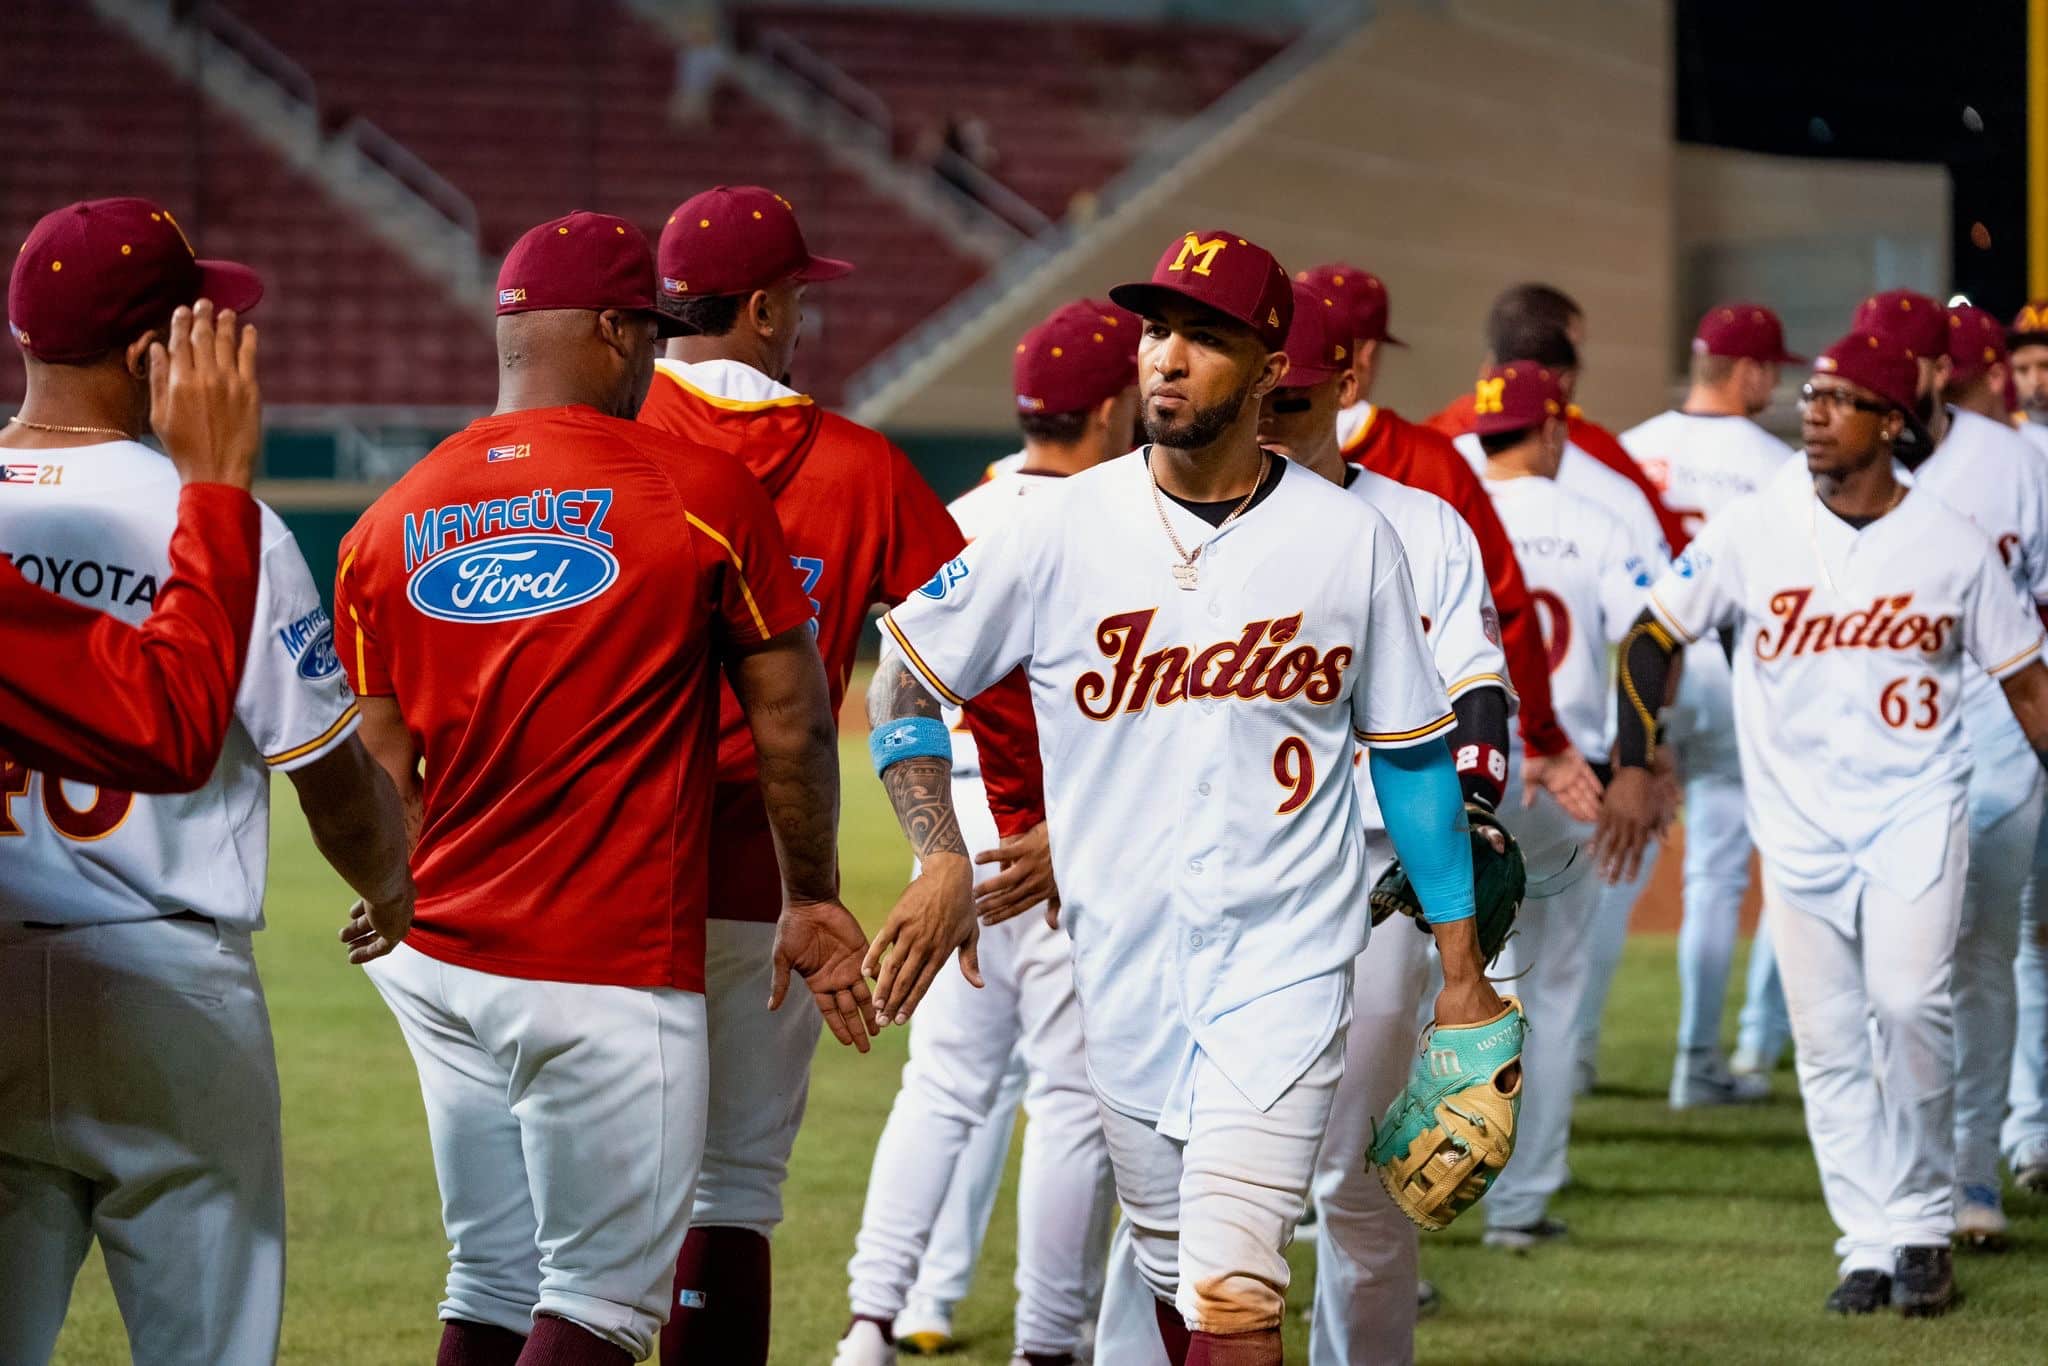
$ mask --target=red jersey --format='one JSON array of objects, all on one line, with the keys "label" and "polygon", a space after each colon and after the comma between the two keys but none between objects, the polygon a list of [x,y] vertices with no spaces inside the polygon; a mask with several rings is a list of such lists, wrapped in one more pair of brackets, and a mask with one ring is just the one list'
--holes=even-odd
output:
[{"label": "red jersey", "polygon": [[394,696],[425,767],[424,822],[413,858],[418,906],[410,944],[438,959],[505,976],[702,990],[722,640],[755,644],[805,623],[812,615],[766,495],[738,462],[646,426],[577,406],[487,416],[443,442],[369,509],[343,542],[336,591],[336,648],[360,694]]},{"label": "red jersey", "polygon": [[31,584],[0,551],[0,653],[8,661],[0,682],[0,746],[27,768],[134,793],[188,791],[203,786],[218,764],[246,662],[259,578],[261,526],[257,504],[244,490],[217,484],[185,484],[180,492],[178,525],[169,546],[170,577],[155,591],[151,616],[140,628]]},{"label": "red jersey", "polygon": [[1433,494],[1448,502],[1474,532],[1489,579],[1511,681],[1519,698],[1518,723],[1527,750],[1541,757],[1561,753],[1571,743],[1556,721],[1551,700],[1548,658],[1539,623],[1510,540],[1484,487],[1447,436],[1404,419],[1386,407],[1373,407],[1364,424],[1343,447],[1345,457],[1385,477]]},{"label": "red jersey", "polygon": [[[1690,539],[1683,522],[1664,502],[1661,490],[1649,479],[1613,434],[1598,424],[1584,418],[1575,405],[1567,410],[1567,439],[1606,466],[1625,477],[1640,489],[1649,503],[1673,557],[1681,553]],[[1468,390],[1423,424],[1447,437],[1455,438],[1473,429],[1473,396]]]},{"label": "red jersey", "polygon": [[[868,615],[875,604],[894,605],[931,577],[966,544],[946,508],[903,453],[881,434],[831,412],[744,364],[727,360],[687,364],[662,360],[639,421],[738,457],[768,493],[810,604],[835,711],[843,700]],[[759,795],[752,735],[735,696],[722,687],[711,916],[769,922],[781,914],[782,884],[764,808]],[[996,788],[1013,810],[1006,834],[1040,820],[1035,731],[1021,680],[975,701],[975,727],[999,733]]]}]

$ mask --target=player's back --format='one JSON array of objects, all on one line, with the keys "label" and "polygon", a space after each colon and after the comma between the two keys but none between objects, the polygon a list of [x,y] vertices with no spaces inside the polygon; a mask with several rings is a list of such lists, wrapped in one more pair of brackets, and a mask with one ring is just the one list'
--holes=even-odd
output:
[{"label": "player's back", "polygon": [[1761,488],[1793,454],[1791,448],[1746,416],[1734,414],[1694,414],[1670,409],[1620,434],[1620,442],[1648,478],[1664,493],[1668,506],[1692,535],[1732,500]]},{"label": "player's back", "polygon": [[[192,912],[241,929],[258,929],[267,870],[270,774],[315,762],[354,731],[355,703],[334,657],[331,622],[292,536],[272,511],[263,507],[263,554],[248,660],[221,758],[205,786],[184,795],[137,795],[55,779],[0,759],[0,919],[72,924],[105,923]],[[138,442],[120,441],[64,449],[8,452],[7,491],[0,495],[0,547],[30,581],[134,625],[143,623],[168,572],[168,549],[177,521],[179,477],[168,459]]]},{"label": "player's back", "polygon": [[[1560,488],[1599,506],[1624,526],[1633,552],[1661,561],[1670,559],[1670,548],[1657,521],[1654,508],[1636,485],[1575,444],[1567,442],[1554,482]],[[1475,432],[1457,437],[1454,444],[1476,474],[1483,476],[1488,461]]]},{"label": "player's back", "polygon": [[1950,428],[1937,449],[1911,475],[1913,483],[1974,523],[1994,544],[2016,585],[2033,597],[2048,597],[2048,462],[2014,430],[1971,411],[1950,408]]},{"label": "player's back", "polygon": [[1528,476],[1486,480],[1486,488],[1510,536],[1541,623],[1551,671],[1552,695],[1560,722],[1579,751],[1593,757],[1605,756],[1612,747],[1610,644],[1620,641],[1635,618],[1652,579],[1652,566],[1636,549],[1629,531],[1608,509],[1563,487],[1557,480]]},{"label": "player's back", "polygon": [[576,405],[483,417],[441,444],[374,505],[344,541],[337,590],[342,660],[365,694],[393,694],[424,761],[424,821],[414,863],[419,892],[414,941],[425,953],[498,974],[632,985],[701,986],[701,933],[721,636],[763,640],[804,621],[764,493],[736,460]]}]

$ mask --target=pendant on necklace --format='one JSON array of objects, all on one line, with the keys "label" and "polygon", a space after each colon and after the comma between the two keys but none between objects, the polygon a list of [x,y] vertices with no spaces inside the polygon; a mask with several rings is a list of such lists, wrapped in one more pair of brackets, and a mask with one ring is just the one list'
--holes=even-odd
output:
[{"label": "pendant on necklace", "polygon": [[1181,563],[1172,566],[1172,573],[1177,586],[1184,591],[1193,591],[1197,589],[1198,569],[1196,563]]}]

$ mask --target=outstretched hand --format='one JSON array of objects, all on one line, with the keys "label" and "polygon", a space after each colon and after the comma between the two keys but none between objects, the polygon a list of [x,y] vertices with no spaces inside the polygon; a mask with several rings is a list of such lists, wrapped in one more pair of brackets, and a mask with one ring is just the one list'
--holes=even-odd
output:
[{"label": "outstretched hand", "polygon": [[868,941],[851,913],[838,900],[788,903],[777,922],[769,1010],[779,1010],[786,996],[792,971],[801,977],[824,1021],[839,1042],[867,1053],[870,1037],[880,1029],[862,964]]},{"label": "outstretched hand", "polygon": [[1001,864],[1001,870],[978,884],[975,890],[976,914],[984,927],[997,925],[1041,903],[1047,903],[1056,926],[1058,899],[1046,825],[1043,821],[1026,832],[1004,839],[994,848],[974,855],[974,864]]},{"label": "outstretched hand", "polygon": [[952,952],[958,948],[962,973],[977,989],[983,985],[977,957],[978,927],[973,906],[971,866],[963,853],[928,855],[868,949],[864,970],[875,979],[876,1016],[880,1024],[905,1024]]}]

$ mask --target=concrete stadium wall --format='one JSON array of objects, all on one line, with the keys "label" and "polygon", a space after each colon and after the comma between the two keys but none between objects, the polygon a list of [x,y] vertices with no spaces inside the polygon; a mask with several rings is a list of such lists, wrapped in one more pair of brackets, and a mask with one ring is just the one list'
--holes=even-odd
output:
[{"label": "concrete stadium wall", "polygon": [[1191,158],[1184,172],[1168,174],[960,333],[956,357],[875,416],[892,431],[994,430],[1008,424],[1010,356],[1016,335],[1059,301],[1147,275],[1162,244],[1186,229],[1226,227],[1269,246],[1292,269],[1341,256],[1381,275],[1391,290],[1394,330],[1411,344],[1384,366],[1376,398],[1415,417],[1432,411],[1470,382],[1481,357],[1483,312],[1497,290],[1518,280],[1547,279],[1580,299],[1591,324],[1582,402],[1600,420],[1622,426],[1663,407],[1674,290],[1672,47],[1669,6],[1659,0],[1551,0],[1539,7],[1502,0],[1391,3],[1307,72],[1252,109]]}]

